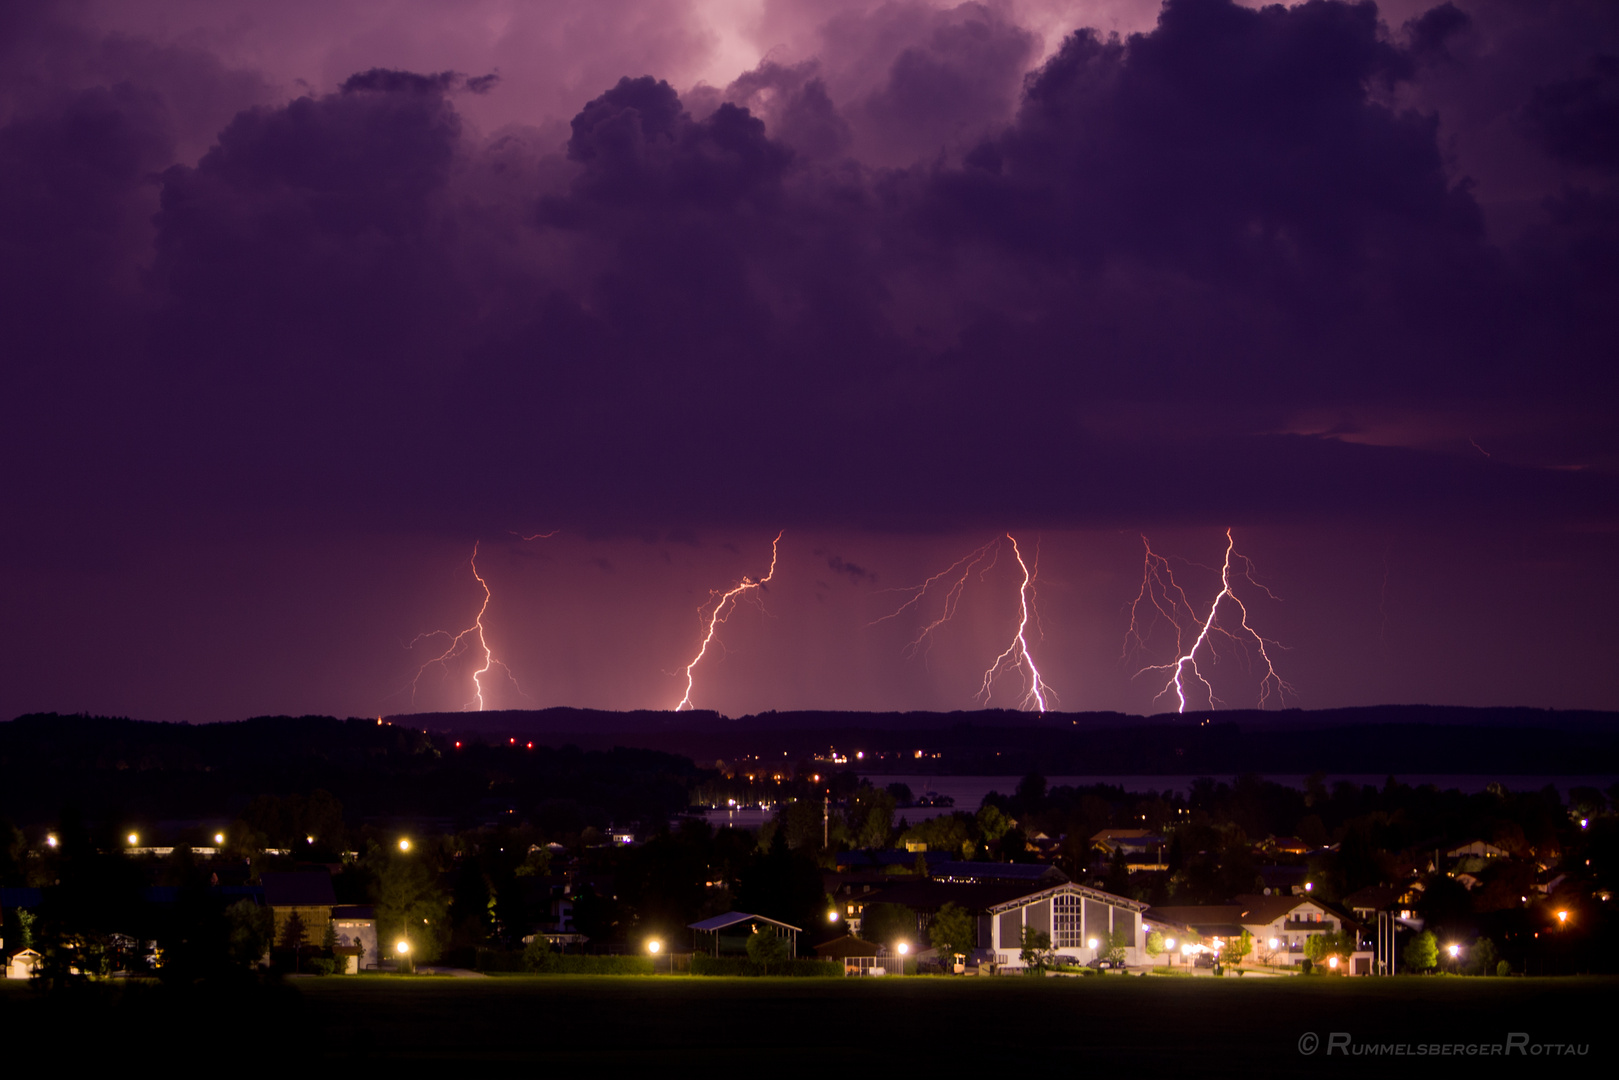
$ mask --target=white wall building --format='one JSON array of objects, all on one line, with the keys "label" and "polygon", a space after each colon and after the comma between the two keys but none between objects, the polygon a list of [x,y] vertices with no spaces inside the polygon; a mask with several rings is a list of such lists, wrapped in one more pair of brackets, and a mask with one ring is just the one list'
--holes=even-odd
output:
[{"label": "white wall building", "polygon": [[1021,970],[1024,966],[1020,956],[1025,926],[1050,935],[1052,947],[1061,963],[1086,964],[1097,958],[1099,950],[1088,944],[1104,931],[1124,946],[1125,963],[1135,965],[1145,963],[1141,918],[1145,904],[1106,892],[1067,882],[990,907],[979,919],[979,946],[988,954],[982,957],[1007,970]]}]

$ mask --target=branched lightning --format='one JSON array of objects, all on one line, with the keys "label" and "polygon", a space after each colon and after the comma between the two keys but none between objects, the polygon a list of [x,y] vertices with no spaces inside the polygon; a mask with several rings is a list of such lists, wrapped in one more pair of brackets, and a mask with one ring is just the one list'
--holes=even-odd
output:
[{"label": "branched lightning", "polygon": [[1035,619],[1034,588],[1038,559],[1033,571],[1025,561],[1015,538],[1009,533],[976,549],[918,585],[896,590],[909,596],[897,609],[867,625],[875,625],[895,618],[919,604],[929,592],[942,583],[947,583],[939,614],[928,623],[906,647],[906,655],[911,657],[931,649],[935,632],[955,615],[966,587],[975,573],[981,581],[997,564],[1003,543],[1009,543],[1023,576],[1019,591],[1020,613],[1017,629],[1009,645],[986,670],[976,699],[987,706],[995,680],[1008,671],[1017,671],[1023,675],[1027,687],[1018,707],[1045,712],[1055,697],[1034,663],[1027,641],[1027,631],[1030,620]]},{"label": "branched lightning", "polygon": [[[1163,688],[1154,698],[1154,702],[1173,691],[1181,713],[1187,709],[1187,683],[1194,678],[1201,685],[1211,707],[1221,703],[1198,661],[1200,651],[1212,665],[1220,659],[1211,639],[1216,634],[1242,649],[1255,648],[1263,668],[1258,701],[1262,709],[1274,695],[1281,702],[1294,688],[1278,675],[1269,650],[1279,644],[1258,634],[1249,624],[1247,608],[1233,589],[1233,563],[1240,560],[1242,568],[1236,575],[1275,600],[1274,594],[1254,579],[1252,561],[1235,550],[1233,531],[1228,528],[1226,553],[1220,570],[1221,588],[1210,605],[1206,616],[1200,617],[1182,587],[1176,582],[1169,559],[1155,552],[1144,535],[1144,565],[1141,589],[1130,607],[1131,619],[1125,642],[1125,653],[1145,648],[1143,619],[1153,612],[1174,627],[1177,657],[1170,663],[1144,666],[1136,673],[1138,677],[1150,671],[1169,673]],[[1220,625],[1220,608],[1227,601],[1238,610],[1236,630]],[[1196,627],[1196,635],[1191,635],[1188,623]],[[1189,647],[1185,644],[1188,636],[1193,637]]]},{"label": "branched lightning", "polygon": [[[521,696],[528,697],[507,665],[495,657],[488,641],[484,619],[492,599],[492,592],[487,581],[478,570],[477,564],[480,542],[476,542],[468,562],[473,576],[483,591],[483,599],[471,626],[456,633],[440,630],[420,634],[407,646],[413,648],[420,642],[440,638],[447,639],[448,643],[443,652],[421,665],[411,683],[412,703],[413,708],[420,679],[427,670],[436,665],[447,671],[450,660],[470,651],[481,652],[483,665],[472,673],[474,696],[461,708],[484,711],[485,703],[483,679],[495,668],[501,669]],[[555,532],[522,538],[528,540],[549,537]]]},{"label": "branched lightning", "polygon": [[772,544],[772,554],[768,572],[756,581],[746,576],[735,586],[723,593],[712,591],[708,600],[698,608],[701,622],[703,609],[713,602],[713,608],[706,617],[706,632],[697,653],[685,669],[686,686],[684,695],[674,711],[694,708],[691,700],[695,669],[703,659],[716,635],[718,626],[728,620],[729,616],[743,597],[752,592],[760,589],[772,579],[776,569],[779,543],[783,533],[779,532]]}]

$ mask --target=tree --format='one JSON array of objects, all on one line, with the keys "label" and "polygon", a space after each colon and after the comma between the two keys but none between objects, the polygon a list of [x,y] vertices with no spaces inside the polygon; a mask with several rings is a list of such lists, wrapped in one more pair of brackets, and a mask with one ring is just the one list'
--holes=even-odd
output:
[{"label": "tree", "polygon": [[1014,824],[998,807],[992,804],[987,804],[980,809],[975,819],[983,837],[987,842],[994,843]]},{"label": "tree", "polygon": [[788,939],[771,928],[761,929],[757,925],[747,939],[746,950],[750,960],[758,964],[767,973],[772,965],[778,964],[791,958],[791,945]]},{"label": "tree", "polygon": [[940,908],[929,926],[929,937],[931,944],[943,954],[948,955],[960,954],[964,956],[970,954],[977,945],[977,929],[972,915],[954,902],[948,902]]},{"label": "tree", "polygon": [[1122,931],[1116,934],[1105,931],[1099,931],[1096,935],[1096,959],[1105,961],[1116,966],[1124,963],[1126,955],[1126,943],[1128,939],[1127,935]]},{"label": "tree", "polygon": [[1165,938],[1161,931],[1153,930],[1147,935],[1145,947],[1148,956],[1155,959],[1165,952]]},{"label": "tree", "polygon": [[896,804],[893,795],[886,791],[873,788],[868,784],[857,790],[851,800],[852,804],[848,813],[850,830],[858,847],[876,849],[887,848],[893,829],[893,818]]},{"label": "tree", "polygon": [[918,937],[918,920],[914,910],[903,905],[879,902],[866,905],[861,916],[861,935],[864,939],[893,948],[902,942],[915,944]]},{"label": "tree", "polygon": [[1056,958],[1051,946],[1051,938],[1049,933],[1026,926],[1022,929],[1020,958],[1032,974],[1043,974],[1047,968],[1054,966]]},{"label": "tree", "polygon": [[17,938],[17,945],[19,949],[33,949],[35,937],[33,928],[37,917],[31,912],[21,909],[16,909],[14,913],[18,925]]},{"label": "tree", "polygon": [[1229,965],[1238,965],[1252,952],[1254,943],[1251,933],[1244,929],[1238,937],[1228,940],[1221,951],[1221,963]]},{"label": "tree", "polygon": [[447,929],[448,902],[438,883],[438,876],[428,862],[428,853],[399,853],[375,847],[368,858],[375,875],[373,889],[379,936],[385,944],[384,951],[391,951],[393,943],[402,938],[410,943],[410,958],[415,962],[430,962],[438,957]]},{"label": "tree", "polygon": [[299,949],[305,944],[306,934],[306,926],[302,916],[294,909],[283,924],[278,943],[281,948],[293,950]]},{"label": "tree", "polygon": [[1466,970],[1468,974],[1486,976],[1495,975],[1499,958],[1496,948],[1490,938],[1479,938],[1470,949]]},{"label": "tree", "polygon": [[249,970],[260,962],[270,947],[273,931],[273,917],[270,909],[259,906],[249,899],[241,899],[224,910],[228,927],[227,956],[232,966]]},{"label": "tree", "polygon": [[1346,932],[1326,932],[1309,936],[1306,940],[1304,951],[1307,958],[1318,965],[1333,955],[1347,955],[1353,951],[1354,942],[1352,936]]},{"label": "tree", "polygon": [[1431,970],[1437,966],[1439,952],[1436,938],[1432,932],[1424,930],[1409,941],[1402,952],[1402,957],[1408,972],[1421,972]]}]

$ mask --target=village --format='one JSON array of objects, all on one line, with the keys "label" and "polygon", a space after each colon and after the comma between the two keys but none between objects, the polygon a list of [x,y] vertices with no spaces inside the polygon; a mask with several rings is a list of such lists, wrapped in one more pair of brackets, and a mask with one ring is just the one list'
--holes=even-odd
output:
[{"label": "village", "polygon": [[[1367,977],[1435,973],[1487,976],[1610,970],[1614,817],[1608,795],[1591,788],[1514,793],[1498,786],[1477,796],[1390,783],[1381,789],[1311,783],[1301,792],[1254,777],[1202,782],[1188,795],[1048,787],[1036,774],[972,811],[943,806],[900,783],[877,789],[850,772],[822,776],[811,761],[777,782],[773,813],[757,830],[712,827],[698,808],[652,824],[571,827],[555,806],[548,824],[491,820],[469,829],[434,832],[429,822],[347,825],[332,795],[260,797],[233,823],[171,823],[99,843],[83,822],[13,831],[0,899],[7,978],[203,977],[229,970],[293,976],[392,973],[534,973],[915,976]],[[1250,837],[1272,821],[1291,821],[1295,832]]]}]

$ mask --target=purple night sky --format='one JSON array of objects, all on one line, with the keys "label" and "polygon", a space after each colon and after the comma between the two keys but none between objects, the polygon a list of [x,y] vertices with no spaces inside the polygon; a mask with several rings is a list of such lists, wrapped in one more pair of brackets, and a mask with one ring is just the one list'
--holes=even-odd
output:
[{"label": "purple night sky", "polygon": [[[1608,0],[1241,4],[1225,0],[1006,0],[981,3],[770,0],[361,0],[13,0],[0,11],[0,717],[52,709],[201,722],[270,713],[368,715],[465,706],[481,651],[415,675],[480,609],[470,553],[492,592],[483,627],[500,668],[483,679],[489,707],[671,708],[680,700],[710,592],[763,576],[782,530],[776,575],[725,623],[695,676],[694,704],[719,710],[972,708],[985,670],[1017,633],[1021,574],[1008,546],[961,590],[953,619],[913,656],[906,646],[940,610],[949,581],[891,621],[912,587],[1010,530],[1037,573],[1028,649],[1064,710],[1167,711],[1163,677],[1135,673],[1177,655],[1166,623],[1125,647],[1147,536],[1200,612],[1215,598],[1227,527],[1270,595],[1240,577],[1235,590],[1304,708],[1401,702],[1619,709],[1619,8]],[[1257,703],[1259,658],[1217,635],[1219,662],[1202,668],[1227,706]],[[993,683],[990,705],[1016,706],[1025,689],[1017,672]]]}]

